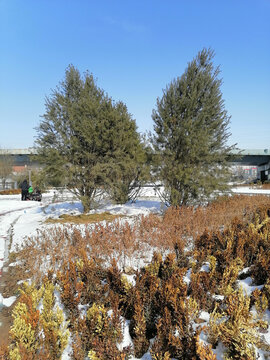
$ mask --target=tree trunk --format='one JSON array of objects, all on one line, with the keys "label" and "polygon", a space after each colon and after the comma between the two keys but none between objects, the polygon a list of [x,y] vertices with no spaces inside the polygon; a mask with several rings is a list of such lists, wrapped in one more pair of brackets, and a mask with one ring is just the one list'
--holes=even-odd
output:
[{"label": "tree trunk", "polygon": [[83,194],[80,194],[80,197],[79,197],[82,203],[83,208],[83,212],[86,213],[93,209],[93,202],[95,194],[95,189],[91,188],[92,189],[84,189]]}]

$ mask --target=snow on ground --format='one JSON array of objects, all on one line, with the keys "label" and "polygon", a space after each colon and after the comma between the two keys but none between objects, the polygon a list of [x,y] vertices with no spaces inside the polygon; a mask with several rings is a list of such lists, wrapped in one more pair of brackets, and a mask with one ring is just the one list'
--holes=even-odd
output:
[{"label": "snow on ground", "polygon": [[[42,195],[42,202],[28,201],[21,201],[21,195],[4,195],[0,196],[0,276],[3,264],[7,256],[7,246],[10,238],[12,235],[12,242],[11,251],[15,250],[17,245],[22,245],[26,238],[36,234],[37,230],[42,230],[52,225],[44,224],[44,222],[48,217],[56,218],[63,214],[70,214],[74,215],[82,213],[83,207],[79,201],[75,201],[73,195],[67,191],[56,191],[52,190]],[[145,188],[141,193],[142,197],[135,202],[122,205],[114,205],[108,202],[103,204],[99,209],[91,211],[91,214],[95,212],[100,213],[106,211],[116,215],[119,214],[135,217],[142,214],[147,215],[152,212],[157,213],[161,211],[161,205],[160,201],[152,188]]]},{"label": "snow on ground", "polygon": [[252,292],[256,289],[260,290],[265,286],[263,285],[252,285],[253,281],[251,277],[247,277],[246,279],[242,280],[238,280],[237,282],[239,287],[242,287],[243,291],[249,296],[250,296]]},{"label": "snow on ground", "polygon": [[240,186],[242,187],[238,187],[232,188],[232,192],[238,194],[247,194],[266,195],[270,195],[270,189],[264,189],[256,188],[248,186]]},{"label": "snow on ground", "polygon": [[[43,194],[42,198],[42,202],[28,201],[21,201],[21,195],[0,195],[0,269],[2,268],[5,255],[5,245],[11,234],[11,230],[13,238],[11,251],[14,251],[16,246],[23,244],[25,238],[35,234],[37,230],[44,229],[47,225],[43,222],[49,217],[58,217],[62,214],[80,214],[83,210],[80,202],[76,201],[71,193],[64,189],[59,191],[51,190]],[[91,213],[97,212],[98,213],[107,211],[113,214],[119,214],[134,217],[142,214],[147,215],[150,213],[160,213],[164,208],[158,197],[157,191],[152,187],[146,187],[141,189],[139,199],[134,203],[129,203],[122,205],[116,205],[108,203],[104,203],[99,209],[91,211]],[[231,189],[234,193],[245,194],[270,194],[270,190],[255,189],[247,186],[248,187],[240,187]]]},{"label": "snow on ground", "polygon": [[[80,202],[73,200],[73,195],[67,193],[64,194],[53,191],[43,195],[42,202],[28,201],[21,201],[19,195],[0,196],[0,262],[0,268],[3,263],[5,247],[5,241],[12,226],[13,238],[11,251],[15,251],[16,245],[21,245],[26,237],[30,236],[35,234],[37,230],[43,230],[47,225],[43,222],[49,217],[56,218],[63,214],[72,214],[74,215],[82,213],[83,208]],[[113,214],[118,214],[130,216],[146,215],[152,212],[156,213],[160,212],[160,202],[158,198],[146,200],[147,191],[144,191],[144,199],[139,199],[135,202],[122,205],[115,205],[106,203],[96,210],[91,211],[91,214],[95,212],[99,213],[107,211]],[[63,202],[60,201],[65,199],[69,196],[70,199]],[[151,190],[149,195],[152,195]]]},{"label": "snow on ground", "polygon": [[[12,224],[13,230],[13,249],[16,244],[21,244],[26,236],[33,235],[37,229],[41,229],[45,225],[40,225],[49,217],[57,217],[64,213],[73,214],[78,214],[82,212],[82,207],[79,201],[73,201],[73,195],[67,191],[57,191],[51,190],[50,192],[43,194],[42,202],[26,201],[20,201],[20,195],[4,195],[0,196],[0,268],[4,258],[5,240]],[[128,203],[124,205],[114,205],[109,203],[105,204],[99,209],[91,212],[102,212],[107,211],[113,214],[118,214],[130,216],[137,216],[143,214],[147,215],[152,212],[158,213],[163,210],[161,203],[154,188],[149,187],[141,189],[140,198],[134,203]],[[270,190],[255,189],[248,187],[232,188],[233,193],[246,194],[270,194]]]},{"label": "snow on ground", "polygon": [[2,304],[2,306],[4,306],[8,307],[12,305],[16,299],[16,296],[12,296],[8,298],[3,298],[3,297],[0,293],[0,308]]}]

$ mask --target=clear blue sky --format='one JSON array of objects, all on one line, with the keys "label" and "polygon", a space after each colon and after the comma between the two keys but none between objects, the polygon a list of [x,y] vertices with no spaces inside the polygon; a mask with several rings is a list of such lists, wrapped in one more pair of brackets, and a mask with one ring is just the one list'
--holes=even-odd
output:
[{"label": "clear blue sky", "polygon": [[171,80],[183,73],[189,61],[204,47],[211,47],[216,53],[215,64],[220,66],[223,81],[222,90],[226,108],[231,118],[231,134],[230,143],[238,143],[239,148],[270,148],[270,0],[122,0],[0,0],[0,148],[22,148],[32,146],[36,132],[33,128],[39,124],[40,117],[44,112],[44,100],[64,77],[66,67],[72,63],[82,72],[89,70],[97,78],[97,82],[113,99],[124,101],[136,121],[140,132],[152,129],[153,123],[151,117],[152,110],[155,106],[157,97],[162,95],[162,91]]}]

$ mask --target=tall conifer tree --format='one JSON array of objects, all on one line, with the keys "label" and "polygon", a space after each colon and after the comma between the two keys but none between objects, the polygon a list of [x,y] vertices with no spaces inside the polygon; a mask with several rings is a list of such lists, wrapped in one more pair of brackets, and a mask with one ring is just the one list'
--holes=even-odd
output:
[{"label": "tall conifer tree", "polygon": [[106,191],[115,201],[124,202],[134,196],[134,189],[140,185],[139,180],[144,168],[144,150],[139,135],[136,130],[136,125],[128,111],[126,105],[121,102],[114,102],[102,89],[98,88],[92,75],[87,72],[83,78],[77,69],[71,65],[66,71],[65,78],[46,100],[46,111],[37,129],[37,138],[36,143],[40,161],[44,163],[47,175],[54,179],[62,179],[62,183],[66,185],[82,202],[85,212],[96,206],[95,200],[100,193]]},{"label": "tall conifer tree", "polygon": [[167,203],[177,206],[192,204],[196,201],[202,201],[206,199],[217,190],[223,191],[228,190],[228,178],[229,174],[228,159],[230,151],[233,147],[227,146],[227,141],[230,135],[228,128],[230,119],[225,109],[220,88],[222,81],[219,77],[219,67],[215,68],[212,61],[214,54],[211,49],[203,49],[189,64],[183,75],[170,83],[163,92],[162,99],[158,98],[156,108],[153,112],[152,117],[155,123],[154,127],[155,133],[151,139],[159,160],[156,170],[159,178],[165,185],[164,198]]}]

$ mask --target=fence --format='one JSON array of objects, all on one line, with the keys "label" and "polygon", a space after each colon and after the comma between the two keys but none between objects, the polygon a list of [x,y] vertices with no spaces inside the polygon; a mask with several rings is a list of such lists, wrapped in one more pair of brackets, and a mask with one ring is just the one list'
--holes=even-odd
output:
[{"label": "fence", "polygon": [[0,179],[0,190],[4,190],[17,189],[17,181],[10,180],[6,181],[4,181]]}]

